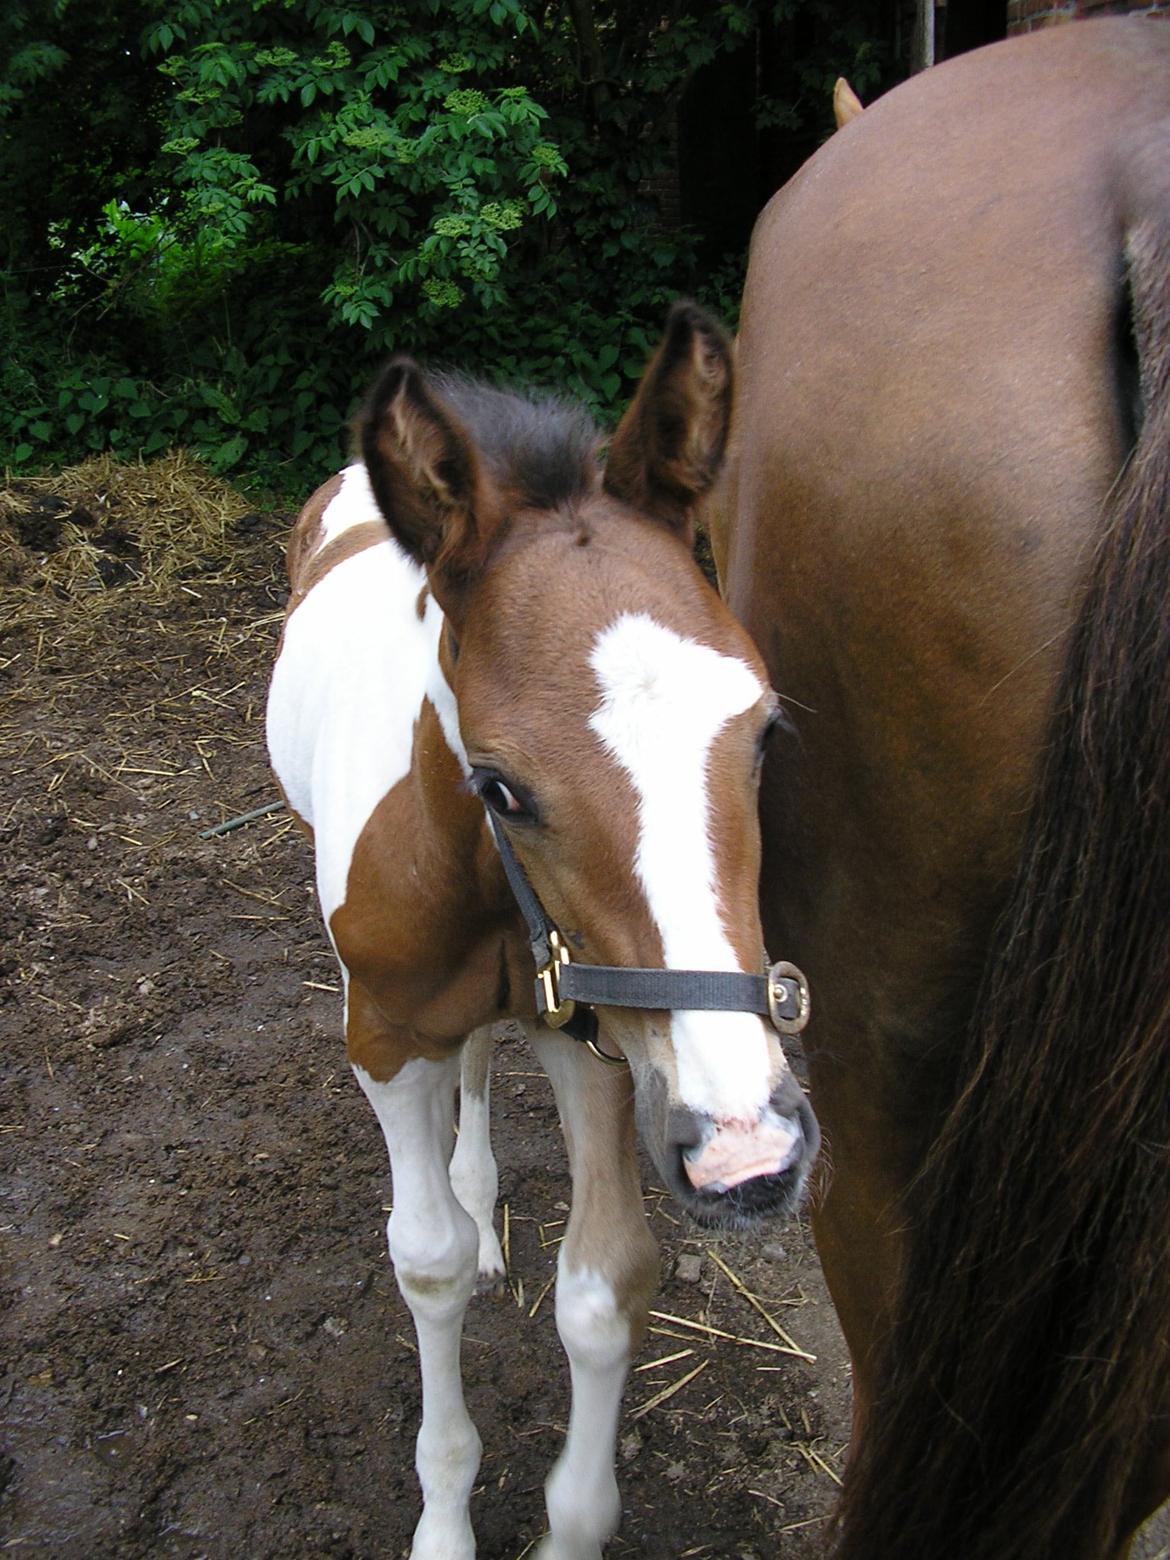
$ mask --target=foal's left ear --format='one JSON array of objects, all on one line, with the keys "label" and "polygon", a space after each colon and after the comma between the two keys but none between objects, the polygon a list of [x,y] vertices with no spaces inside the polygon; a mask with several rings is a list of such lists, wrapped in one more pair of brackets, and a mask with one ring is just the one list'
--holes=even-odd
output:
[{"label": "foal's left ear", "polygon": [[710,315],[693,303],[678,302],[671,309],[663,342],[651,362],[611,444],[604,480],[606,491],[680,532],[687,530],[695,504],[711,486],[722,463],[731,412],[733,385],[732,347],[725,331]]},{"label": "foal's left ear", "polygon": [[415,361],[399,356],[390,361],[373,388],[358,421],[361,450],[375,498],[388,526],[404,550],[447,586],[457,588],[482,566],[487,539],[483,533],[485,488],[474,445],[452,409],[431,388]]}]

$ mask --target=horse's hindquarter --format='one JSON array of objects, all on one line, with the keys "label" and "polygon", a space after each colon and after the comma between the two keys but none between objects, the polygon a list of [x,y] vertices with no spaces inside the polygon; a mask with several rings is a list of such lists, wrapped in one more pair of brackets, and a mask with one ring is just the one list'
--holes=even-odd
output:
[{"label": "horse's hindquarter", "polygon": [[886,126],[882,100],[828,143],[766,211],[754,241],[741,329],[726,588],[799,722],[799,740],[771,758],[765,784],[764,922],[769,944],[794,949],[816,992],[817,1016],[809,1035],[814,1091],[837,1176],[821,1229],[831,1281],[855,1352],[881,1299],[883,1218],[915,1160],[920,1140],[896,1118],[921,1124],[968,1011],[991,925],[1016,862],[1038,741],[1100,515],[1126,449],[1113,345],[1122,295],[1119,220],[1111,205],[1119,147],[1170,106],[1170,33],[1152,50],[1138,23],[1069,30],[1048,46],[1064,69],[1032,75],[1024,45],[964,59],[958,81],[944,65],[899,90],[900,121]]}]

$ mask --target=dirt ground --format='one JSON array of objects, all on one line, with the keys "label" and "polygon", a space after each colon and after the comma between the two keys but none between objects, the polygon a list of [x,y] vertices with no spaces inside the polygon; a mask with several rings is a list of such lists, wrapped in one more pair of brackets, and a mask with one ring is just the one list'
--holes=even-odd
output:
[{"label": "dirt ground", "polygon": [[[390,1177],[379,1130],[343,1059],[336,970],[314,911],[309,850],[282,814],[206,840],[200,832],[274,797],[261,740],[265,685],[283,598],[281,547],[288,517],[259,515],[178,464],[141,471],[101,468],[0,492],[0,758],[8,780],[0,805],[0,1254],[0,1549],[61,1560],[154,1557],[385,1557],[406,1554],[419,1505],[411,1466],[420,1397],[411,1329],[384,1252]],[[814,1560],[838,1483],[848,1420],[849,1369],[805,1227],[716,1240],[689,1227],[647,1176],[647,1210],[662,1246],[665,1276],[656,1319],[631,1376],[619,1443],[624,1525],[608,1553],[657,1560]],[[542,1533],[542,1485],[567,1421],[567,1380],[548,1293],[569,1190],[551,1092],[522,1040],[503,1034],[496,1059],[495,1119],[512,1293],[472,1304],[464,1352],[469,1403],[486,1448],[473,1510],[483,1560],[518,1560]],[[1142,1560],[1170,1557],[1164,1523],[1139,1545]],[[785,1353],[778,1327],[816,1361]]]},{"label": "dirt ground", "polygon": [[[0,1547],[69,1560],[155,1556],[393,1556],[406,1553],[419,1506],[411,1462],[420,1400],[411,1328],[384,1251],[390,1176],[379,1130],[343,1059],[336,970],[315,913],[308,848],[280,813],[210,840],[200,831],[273,798],[263,747],[263,701],[284,591],[280,549],[288,517],[254,516],[231,504],[200,557],[189,536],[147,538],[167,494],[121,493],[101,469],[64,491],[29,485],[0,497],[0,754],[8,779],[0,810],[0,1046],[0,1168],[2,1175]],[[635,1365],[620,1437],[621,1533],[608,1552],[649,1557],[814,1557],[839,1474],[849,1401],[845,1356],[805,1228],[715,1240],[687,1225],[647,1177],[647,1206],[664,1255],[660,1313]],[[505,1033],[498,1048],[494,1103],[512,1294],[473,1302],[463,1349],[469,1404],[486,1447],[473,1513],[484,1560],[519,1558],[542,1533],[542,1486],[567,1422],[567,1379],[548,1291],[570,1188],[550,1090],[524,1042]],[[816,1363],[783,1352],[777,1325]]]}]

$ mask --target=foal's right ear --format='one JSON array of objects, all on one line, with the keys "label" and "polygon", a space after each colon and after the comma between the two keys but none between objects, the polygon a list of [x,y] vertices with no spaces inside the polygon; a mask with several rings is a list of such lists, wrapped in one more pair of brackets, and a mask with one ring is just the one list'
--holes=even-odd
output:
[{"label": "foal's right ear", "polygon": [[483,541],[477,521],[483,509],[483,485],[474,446],[451,409],[431,390],[416,362],[400,355],[391,360],[378,379],[359,418],[358,428],[362,453],[375,498],[389,528],[404,550],[432,573],[449,577],[453,584],[475,572],[483,561]]},{"label": "foal's right ear", "polygon": [[723,460],[731,414],[733,382],[732,347],[726,331],[696,303],[678,302],[670,310],[665,336],[612,440],[606,465],[604,487],[611,494],[679,532],[688,532],[695,504],[714,482]]}]

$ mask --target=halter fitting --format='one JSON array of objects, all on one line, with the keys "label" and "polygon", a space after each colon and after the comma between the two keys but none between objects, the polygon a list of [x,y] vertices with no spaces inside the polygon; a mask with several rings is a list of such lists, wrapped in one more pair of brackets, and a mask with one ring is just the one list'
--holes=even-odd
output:
[{"label": "halter fitting", "polygon": [[535,989],[537,1015],[550,1027],[565,1030],[572,1038],[582,1041],[603,1060],[619,1062],[596,1047],[596,1005],[641,1009],[749,1012],[768,1017],[779,1035],[796,1035],[806,1027],[810,1010],[809,986],[802,972],[790,962],[778,961],[758,976],[738,971],[702,971],[617,967],[574,963],[564,937],[548,918],[494,812],[484,806],[512,892],[526,922],[536,970]]}]

